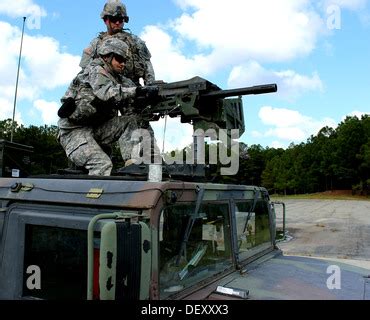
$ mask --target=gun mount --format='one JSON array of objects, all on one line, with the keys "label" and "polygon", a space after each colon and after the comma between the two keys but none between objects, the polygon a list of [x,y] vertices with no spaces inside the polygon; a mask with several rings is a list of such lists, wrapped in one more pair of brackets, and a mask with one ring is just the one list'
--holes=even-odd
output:
[{"label": "gun mount", "polygon": [[[193,125],[194,131],[194,136],[193,155],[194,159],[199,159],[198,154],[204,155],[203,148],[205,136],[211,136],[212,139],[215,138],[214,134],[206,130],[212,129],[216,131],[220,129],[226,130],[227,149],[230,141],[238,138],[245,132],[243,105],[242,96],[254,94],[263,94],[277,91],[277,84],[269,84],[225,90],[220,89],[218,86],[200,77],[197,76],[190,79],[171,83],[166,83],[159,81],[143,90],[144,95],[139,95],[136,99],[136,105],[143,118],[149,121],[156,121],[165,116],[173,117],[180,117],[182,123],[189,123]],[[184,180],[202,178],[206,177],[204,162],[195,160],[192,165],[182,163],[181,166],[177,163],[171,166],[167,165],[165,173],[173,177],[178,177]],[[148,171],[148,167],[131,166],[128,168],[122,168],[118,170],[117,175],[147,175]],[[232,133],[231,130],[237,130]],[[151,97],[152,93],[156,93]],[[200,128],[200,132],[196,132]]]},{"label": "gun mount", "polygon": [[[272,84],[260,85],[251,87],[247,87],[228,90],[223,90],[209,81],[197,76],[187,80],[169,83],[158,81],[153,86],[158,86],[159,98],[155,101],[151,101],[149,105],[142,110],[142,116],[151,121],[155,121],[166,115],[170,117],[181,117],[181,123],[190,123],[194,126],[194,130],[199,128],[206,130],[210,128],[219,129],[238,129],[241,136],[245,130],[242,96],[245,95],[270,93],[277,91],[277,84]],[[236,97],[238,98],[224,99],[230,97]]]}]

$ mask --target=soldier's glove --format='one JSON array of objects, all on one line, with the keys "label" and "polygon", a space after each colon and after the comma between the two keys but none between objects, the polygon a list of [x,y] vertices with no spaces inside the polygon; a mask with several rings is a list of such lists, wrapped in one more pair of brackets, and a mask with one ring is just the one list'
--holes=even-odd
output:
[{"label": "soldier's glove", "polygon": [[58,112],[58,116],[61,118],[67,118],[72,115],[76,108],[75,100],[72,98],[70,97],[66,99],[62,105],[59,109]]},{"label": "soldier's glove", "polygon": [[159,87],[157,86],[140,86],[136,88],[136,99],[139,104],[147,104],[156,103],[158,99],[159,95]]}]

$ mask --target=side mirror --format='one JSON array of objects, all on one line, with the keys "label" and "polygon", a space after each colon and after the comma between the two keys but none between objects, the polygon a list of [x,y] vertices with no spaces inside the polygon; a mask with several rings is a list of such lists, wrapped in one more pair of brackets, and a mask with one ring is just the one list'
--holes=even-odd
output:
[{"label": "side mirror", "polygon": [[[273,235],[275,236],[274,243],[277,242],[282,241],[286,239],[286,207],[284,202],[277,201],[273,201],[272,203],[271,201],[271,207],[274,217],[274,224]],[[276,225],[277,223],[276,210],[276,206],[277,206],[280,205],[282,206],[282,230],[278,229]]]},{"label": "side mirror", "polygon": [[[149,299],[149,295],[151,274],[151,240],[149,227],[144,222],[132,222],[128,219],[116,219],[118,220],[104,222],[101,232],[99,255],[99,269],[94,263],[94,248],[91,250],[90,246],[94,246],[94,241],[89,241],[88,270],[88,299],[92,299],[93,287],[99,285],[99,296],[100,300],[144,300]],[[91,225],[94,219],[90,222],[89,231],[93,233],[93,227],[95,223]],[[112,219],[111,214],[104,217],[94,220],[107,219]],[[98,278],[98,283],[93,281]]]}]

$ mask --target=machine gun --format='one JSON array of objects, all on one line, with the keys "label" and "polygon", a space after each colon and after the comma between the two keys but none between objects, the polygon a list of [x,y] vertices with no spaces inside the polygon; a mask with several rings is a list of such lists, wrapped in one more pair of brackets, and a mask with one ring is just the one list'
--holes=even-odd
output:
[{"label": "machine gun", "polygon": [[[153,121],[159,120],[162,116],[176,117],[181,116],[181,123],[190,123],[194,126],[194,130],[199,128],[205,130],[212,128],[215,129],[238,129],[241,136],[245,131],[242,95],[263,94],[277,91],[277,85],[273,84],[259,85],[251,87],[247,87],[228,90],[222,90],[216,85],[200,77],[194,77],[188,80],[166,83],[159,81],[153,84],[158,90],[158,98],[151,101],[146,101],[146,105],[141,112],[142,116],[146,119]],[[229,97],[236,97],[238,98],[226,99]]]},{"label": "machine gun", "polygon": [[[227,135],[226,139],[235,139],[240,137],[245,131],[242,95],[263,94],[277,91],[277,84],[270,84],[226,90],[222,90],[216,85],[200,77],[195,77],[188,80],[170,83],[166,83],[159,81],[148,87],[144,87],[142,92],[137,91],[138,95],[136,99],[136,106],[141,114],[142,118],[151,121],[156,121],[165,116],[174,117],[181,117],[181,123],[192,123],[194,131],[202,129],[193,136],[194,141],[193,148],[194,164],[182,164],[166,165],[167,173],[174,177],[178,177],[183,180],[188,179],[194,180],[195,177],[203,178],[206,174],[204,164],[200,164],[203,159],[198,163],[198,155],[202,156],[203,144],[200,139],[209,133],[206,131],[213,128],[216,132],[220,129],[226,129]],[[119,171],[118,174],[130,174],[134,175],[141,170],[140,167],[130,166]],[[142,170],[139,174],[147,174],[147,167],[143,166]],[[230,134],[232,129],[236,130],[232,135]],[[228,141],[226,146],[230,145]]]}]

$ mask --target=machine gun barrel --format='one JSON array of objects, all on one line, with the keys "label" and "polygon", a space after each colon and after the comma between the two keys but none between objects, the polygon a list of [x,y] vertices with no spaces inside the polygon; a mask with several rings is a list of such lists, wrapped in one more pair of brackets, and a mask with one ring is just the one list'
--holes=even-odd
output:
[{"label": "machine gun barrel", "polygon": [[[243,102],[241,96],[261,94],[277,92],[277,84],[264,84],[227,90],[223,90],[216,85],[203,78],[197,76],[190,79],[171,83],[166,83],[162,81],[158,81],[152,85],[158,88],[158,96],[151,100],[145,97],[141,103],[137,98],[137,103],[142,116],[149,121],[156,121],[165,116],[176,117],[181,116],[181,123],[191,123],[194,128],[202,128],[205,132],[209,128],[218,128],[230,130],[235,129],[239,130],[240,136],[244,131],[244,121]],[[235,98],[225,99],[229,97]]]},{"label": "machine gun barrel", "polygon": [[223,99],[223,98],[235,96],[263,94],[267,93],[276,92],[277,90],[277,85],[275,84],[266,84],[264,85],[260,85],[249,87],[239,88],[227,90],[220,90],[214,91],[207,93],[201,95],[202,98]]}]

